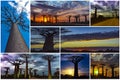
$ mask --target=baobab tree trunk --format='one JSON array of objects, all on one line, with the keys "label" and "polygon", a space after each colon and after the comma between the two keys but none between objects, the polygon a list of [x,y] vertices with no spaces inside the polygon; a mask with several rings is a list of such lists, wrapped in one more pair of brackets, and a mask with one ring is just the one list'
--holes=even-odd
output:
[{"label": "baobab tree trunk", "polygon": [[15,22],[12,26],[12,27],[10,31],[10,36],[9,36],[6,48],[6,50],[4,51],[9,52],[28,52],[28,48],[27,45],[26,45],[24,40],[20,32],[16,23]]},{"label": "baobab tree trunk", "polygon": [[28,75],[28,59],[26,57],[26,65],[25,74],[25,78],[26,78],[30,77]]},{"label": "baobab tree trunk", "polygon": [[53,51],[54,49],[53,36],[54,35],[49,35],[45,37],[45,42],[43,47],[43,51]]},{"label": "baobab tree trunk", "polygon": [[52,79],[51,70],[51,63],[49,59],[48,61],[48,79]]},{"label": "baobab tree trunk", "polygon": [[74,66],[74,78],[77,78],[78,76],[78,63],[75,63]]},{"label": "baobab tree trunk", "polygon": [[94,19],[95,18],[97,18],[97,7],[95,7]]}]

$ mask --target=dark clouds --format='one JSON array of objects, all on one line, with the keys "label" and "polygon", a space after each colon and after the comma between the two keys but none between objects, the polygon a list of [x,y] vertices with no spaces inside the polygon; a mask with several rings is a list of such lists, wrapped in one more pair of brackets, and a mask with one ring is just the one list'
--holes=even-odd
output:
[{"label": "dark clouds", "polygon": [[119,31],[115,30],[115,31],[106,32],[102,32],[90,33],[79,34],[69,35],[63,35],[62,37],[62,41],[69,41],[82,40],[101,40],[114,38],[118,38],[119,36]]}]

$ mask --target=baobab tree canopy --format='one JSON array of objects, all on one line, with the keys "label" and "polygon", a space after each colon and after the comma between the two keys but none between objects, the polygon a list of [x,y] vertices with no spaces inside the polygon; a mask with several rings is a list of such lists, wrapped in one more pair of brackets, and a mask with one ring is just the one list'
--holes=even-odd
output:
[{"label": "baobab tree canopy", "polygon": [[[1,41],[2,45],[2,52],[4,52],[7,45],[6,45],[8,41],[9,36],[10,38],[10,33],[12,36],[12,33],[16,33],[17,34],[16,32],[19,32],[22,36],[23,39],[25,43],[25,46],[26,44],[28,48],[29,44],[29,35],[28,37],[29,33],[29,24],[28,26],[29,22],[28,11],[29,2],[27,1],[20,1],[14,0],[16,1],[2,1],[1,4],[1,21],[2,23],[1,28],[2,36],[1,34],[2,41],[1,39],[2,43]],[[16,25],[18,29],[19,30],[13,31],[12,25],[13,26]]]}]

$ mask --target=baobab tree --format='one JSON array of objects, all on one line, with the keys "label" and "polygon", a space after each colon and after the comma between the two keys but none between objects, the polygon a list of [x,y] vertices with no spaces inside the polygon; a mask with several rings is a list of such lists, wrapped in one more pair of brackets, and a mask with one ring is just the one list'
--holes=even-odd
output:
[{"label": "baobab tree", "polygon": [[82,56],[71,56],[67,58],[69,59],[68,60],[74,64],[74,78],[78,78],[78,65],[80,61],[85,57]]},{"label": "baobab tree", "polygon": [[71,17],[73,16],[69,15],[68,18],[70,24],[71,21]]},{"label": "baobab tree", "polygon": [[54,51],[54,37],[59,35],[59,28],[32,28],[32,31],[37,31],[39,34],[40,35],[44,37],[45,39],[44,46],[43,47],[43,51],[47,51],[45,52],[50,51]]},{"label": "baobab tree", "polygon": [[[7,25],[10,33],[6,47],[5,52],[28,52],[28,48],[23,38],[23,37],[20,32],[19,28],[20,28],[25,31],[28,31],[29,27],[29,25],[27,25],[26,21],[26,17],[27,13],[26,15],[25,10],[23,7],[22,9],[19,14],[18,14],[17,10],[13,7],[11,7],[7,5],[3,6],[1,8],[1,16],[2,14],[1,18],[2,24],[6,25],[6,27]],[[27,1],[26,4],[25,3],[24,8],[28,3]]]},{"label": "baobab tree", "polygon": [[7,61],[13,65],[15,66],[14,69],[14,78],[19,78],[19,66],[25,63],[23,62],[25,61],[23,61],[19,59],[12,60],[8,59]]},{"label": "baobab tree", "polygon": [[28,71],[28,62],[29,64],[28,58],[32,57],[28,54],[23,54],[19,56],[25,59],[26,68],[25,69],[25,78],[29,78]]},{"label": "baobab tree", "polygon": [[51,79],[52,77],[51,66],[51,62],[55,60],[56,56],[50,55],[46,55],[42,56],[42,58],[48,61],[48,78]]},{"label": "baobab tree", "polygon": [[5,71],[5,76],[7,79],[9,71],[10,68],[8,67],[4,67]]},{"label": "baobab tree", "polygon": [[[40,35],[44,38],[45,38],[44,44],[43,47],[43,51],[47,52],[51,52],[54,51],[54,46],[55,42],[54,44],[54,38],[58,36],[59,36],[59,28],[32,28],[32,33],[34,33]],[[62,28],[61,31],[61,33],[63,33],[70,32],[64,28]]]}]

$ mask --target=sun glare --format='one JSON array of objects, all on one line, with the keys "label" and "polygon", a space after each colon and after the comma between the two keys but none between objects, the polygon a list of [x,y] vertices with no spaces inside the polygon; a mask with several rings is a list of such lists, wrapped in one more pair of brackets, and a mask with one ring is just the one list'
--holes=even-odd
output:
[{"label": "sun glare", "polygon": [[73,77],[74,73],[74,69],[69,68],[62,71],[62,72],[65,76],[65,74],[72,75]]}]

